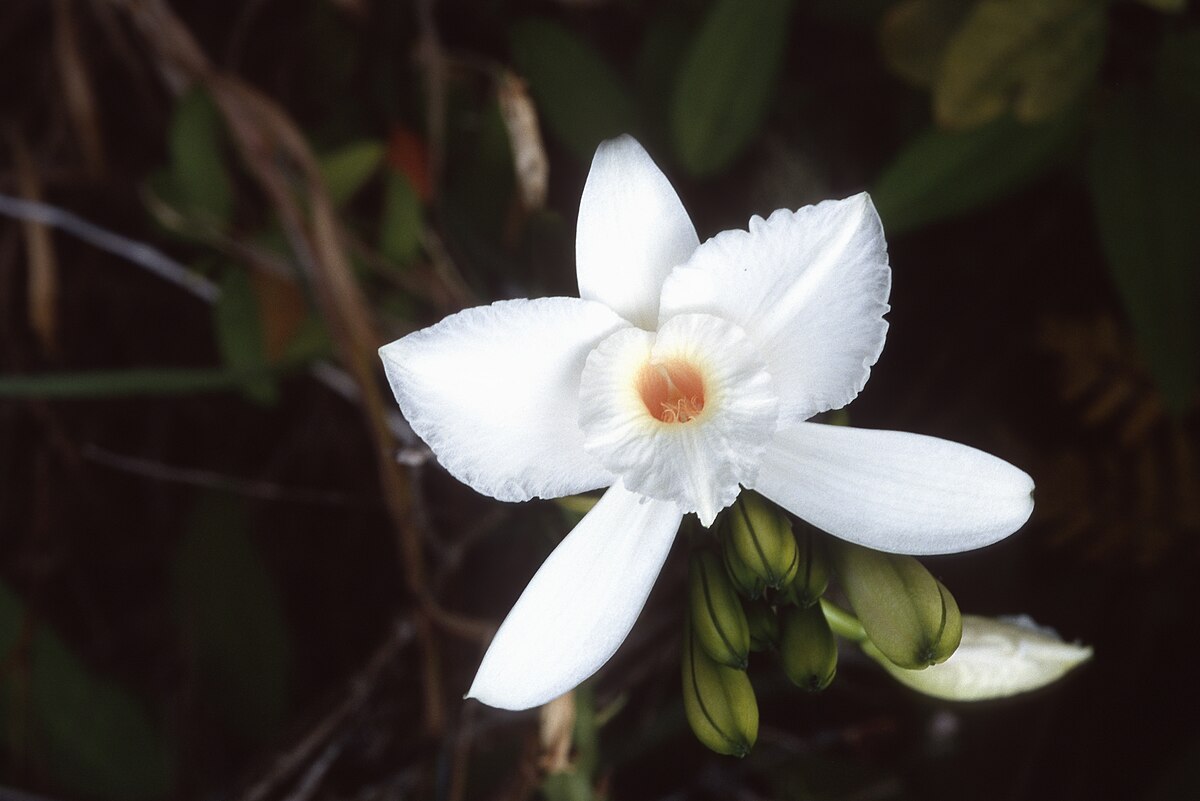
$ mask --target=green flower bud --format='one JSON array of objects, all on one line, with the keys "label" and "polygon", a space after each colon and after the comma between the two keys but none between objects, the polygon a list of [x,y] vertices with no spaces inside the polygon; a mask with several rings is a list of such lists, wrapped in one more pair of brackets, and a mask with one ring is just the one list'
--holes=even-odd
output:
[{"label": "green flower bud", "polygon": [[741,561],[768,587],[775,589],[782,588],[792,580],[798,568],[798,551],[790,520],[780,509],[754,493],[743,491],[733,505],[729,512],[730,521],[729,532],[733,547]]},{"label": "green flower bud", "polygon": [[689,572],[689,586],[690,614],[696,639],[709,656],[719,664],[741,669],[746,668],[750,644],[750,636],[746,616],[732,584],[719,558],[711,551],[697,550],[691,553]]},{"label": "green flower bud", "polygon": [[797,572],[786,590],[788,600],[797,606],[806,607],[816,604],[827,589],[829,574],[829,568],[823,538],[812,526],[802,522],[797,538],[799,559]]},{"label": "green flower bud", "polygon": [[780,639],[780,624],[775,609],[769,604],[761,600],[748,602],[744,607],[749,628],[750,646],[753,651],[763,651],[777,647]]},{"label": "green flower bud", "polygon": [[749,599],[754,599],[762,597],[766,589],[766,585],[762,578],[749,567],[742,560],[733,544],[733,538],[729,528],[730,517],[726,515],[726,524],[722,530],[722,556],[727,571],[734,586],[741,595]]},{"label": "green flower bud", "polygon": [[713,661],[699,644],[692,627],[688,624],[684,630],[682,668],[684,707],[689,724],[699,740],[709,748],[718,753],[742,757],[749,753],[756,740],[758,728],[758,709],[753,689],[745,672],[720,665]]},{"label": "green flower bud", "polygon": [[803,689],[812,692],[823,690],[831,683],[836,673],[837,659],[837,643],[819,604],[806,607],[784,609],[780,649],[784,671],[792,682]]},{"label": "green flower bud", "polygon": [[870,640],[889,661],[902,668],[919,669],[944,661],[954,653],[962,637],[962,618],[953,596],[919,561],[909,556],[883,553],[838,540],[832,554],[841,585]]}]

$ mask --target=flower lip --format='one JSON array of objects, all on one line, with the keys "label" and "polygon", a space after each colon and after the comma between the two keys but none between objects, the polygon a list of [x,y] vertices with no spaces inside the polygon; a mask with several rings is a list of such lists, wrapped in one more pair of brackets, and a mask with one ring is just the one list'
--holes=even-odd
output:
[{"label": "flower lip", "polygon": [[638,393],[648,412],[662,423],[671,424],[685,424],[693,421],[702,414],[705,406],[705,383],[703,377],[693,364],[683,359],[670,359],[660,362],[648,361],[638,373],[636,380]]},{"label": "flower lip", "polygon": [[776,427],[778,403],[771,378],[742,328],[709,314],[686,314],[670,319],[655,333],[631,327],[610,334],[588,355],[580,385],[579,422],[585,449],[632,491],[654,499],[674,501],[683,512],[697,512],[703,525],[711,525],[717,513],[736,498],[740,486],[753,483],[766,443]]}]

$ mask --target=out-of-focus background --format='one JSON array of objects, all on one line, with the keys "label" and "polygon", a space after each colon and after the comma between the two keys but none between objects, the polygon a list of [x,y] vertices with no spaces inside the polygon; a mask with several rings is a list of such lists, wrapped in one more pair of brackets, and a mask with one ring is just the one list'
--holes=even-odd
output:
[{"label": "out-of-focus background", "polygon": [[[42,799],[880,799],[1192,799],[1200,796],[1198,373],[1200,361],[1200,14],[1184,0],[611,0],[4,0],[0,19],[0,796]],[[449,478],[399,420],[374,349],[458,309],[501,298],[575,294],[573,238],[578,199],[595,144],[625,131],[638,136],[676,186],[703,239],[763,213],[870,190],[888,231],[894,282],[888,346],[850,414],[855,425],[917,431],[980,446],[1025,468],[1038,482],[1036,513],[1021,533],[982,552],[925,560],[968,613],[1025,614],[1095,648],[1094,660],[1053,688],[1003,702],[961,706],[921,698],[849,652],[831,689],[813,697],[789,686],[769,654],[751,666],[763,719],[757,748],[743,761],[708,753],[688,731],[680,700],[678,648],[687,558],[677,546],[634,633],[610,665],[554,715],[501,713],[461,699],[494,626],[579,512],[556,503],[498,504]]]}]

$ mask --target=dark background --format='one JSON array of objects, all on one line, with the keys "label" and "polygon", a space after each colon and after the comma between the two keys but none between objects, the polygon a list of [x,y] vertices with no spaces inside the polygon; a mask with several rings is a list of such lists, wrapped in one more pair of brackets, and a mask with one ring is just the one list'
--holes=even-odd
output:
[{"label": "dark background", "polygon": [[[0,225],[0,796],[18,789],[46,798],[612,799],[1193,799],[1200,793],[1196,626],[1200,487],[1196,393],[1200,341],[1200,19],[1180,1],[1022,0],[517,2],[10,0],[0,8],[0,193],[74,214],[132,241],[98,248],[72,218],[51,229],[10,203]],[[579,697],[568,778],[538,742],[538,713],[506,714],[461,699],[493,628],[577,513],[550,502],[500,505],[453,481],[384,418],[394,413],[373,348],[463,307],[501,298],[575,293],[572,247],[578,199],[595,143],[622,132],[637,134],[675,185],[703,238],[769,211],[870,189],[888,230],[894,281],[888,345],[850,416],[855,425],[917,431],[979,446],[1025,468],[1039,485],[1033,520],[1009,540],[980,552],[925,560],[967,613],[1025,614],[1095,648],[1094,660],[1050,689],[998,703],[951,705],[916,696],[849,650],[830,689],[814,697],[790,687],[770,654],[751,667],[763,720],[757,747],[744,761],[709,754],[688,731],[679,698],[678,657],[687,556],[677,546],[630,641]],[[149,271],[143,242],[221,291],[203,298]],[[349,403],[309,371],[316,361],[341,364],[360,398]],[[548,191],[513,167],[510,144],[545,159]]]}]

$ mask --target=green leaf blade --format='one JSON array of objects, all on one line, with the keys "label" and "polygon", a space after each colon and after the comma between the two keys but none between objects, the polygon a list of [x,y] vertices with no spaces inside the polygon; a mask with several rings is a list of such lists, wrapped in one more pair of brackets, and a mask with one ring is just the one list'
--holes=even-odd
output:
[{"label": "green leaf blade", "polygon": [[26,606],[6,585],[0,583],[0,658],[8,668],[0,675],[0,721],[8,752],[17,753],[28,749],[37,754],[40,765],[55,784],[86,797],[118,801],[137,801],[167,797],[172,790],[174,766],[170,747],[136,699],[116,684],[93,673],[56,633],[43,625],[34,625],[30,638],[22,647],[20,634],[28,625]]},{"label": "green leaf blade", "polygon": [[1200,154],[1196,152],[1197,118],[1164,107],[1156,98],[1126,93],[1112,104],[1100,123],[1089,158],[1089,187],[1100,240],[1114,283],[1122,299],[1141,351],[1169,409],[1179,415],[1191,405],[1200,381],[1200,316],[1197,311],[1200,301]]},{"label": "green leaf blade", "polygon": [[1035,125],[1023,125],[1007,116],[981,128],[967,132],[949,132],[931,129],[909,141],[880,176],[870,193],[888,232],[895,234],[964,214],[1019,190],[1042,175],[1067,148],[1078,128],[1078,117],[1069,114],[1048,122]]},{"label": "green leaf blade", "polygon": [[270,405],[278,401],[278,388],[267,371],[267,363],[264,327],[257,297],[249,276],[245,270],[238,267],[232,267],[226,270],[221,286],[221,293],[214,307],[214,320],[218,346],[224,362],[232,371],[247,374],[242,390],[250,400],[263,405]]},{"label": "green leaf blade", "polygon": [[590,162],[596,146],[602,141],[636,129],[636,106],[616,73],[595,48],[566,28],[551,21],[536,18],[519,21],[509,33],[514,62],[528,83],[540,113],[549,130],[583,162]]},{"label": "green leaf blade", "polygon": [[174,573],[176,603],[186,648],[195,663],[202,697],[231,734],[259,743],[276,732],[287,709],[291,651],[282,601],[276,583],[254,546],[244,505],[230,496],[212,494],[203,496],[193,512],[190,524],[177,552]]},{"label": "green leaf blade", "polygon": [[344,205],[358,193],[376,173],[382,163],[385,152],[384,144],[376,141],[368,140],[353,143],[323,157],[320,163],[320,170],[331,199],[335,206],[340,207]]},{"label": "green leaf blade", "polygon": [[738,156],[759,132],[765,120],[783,59],[792,4],[790,0],[758,0],[750,4],[735,0],[717,0],[690,46],[679,75],[671,107],[671,134],[679,162],[694,176],[703,177],[720,172]]}]

